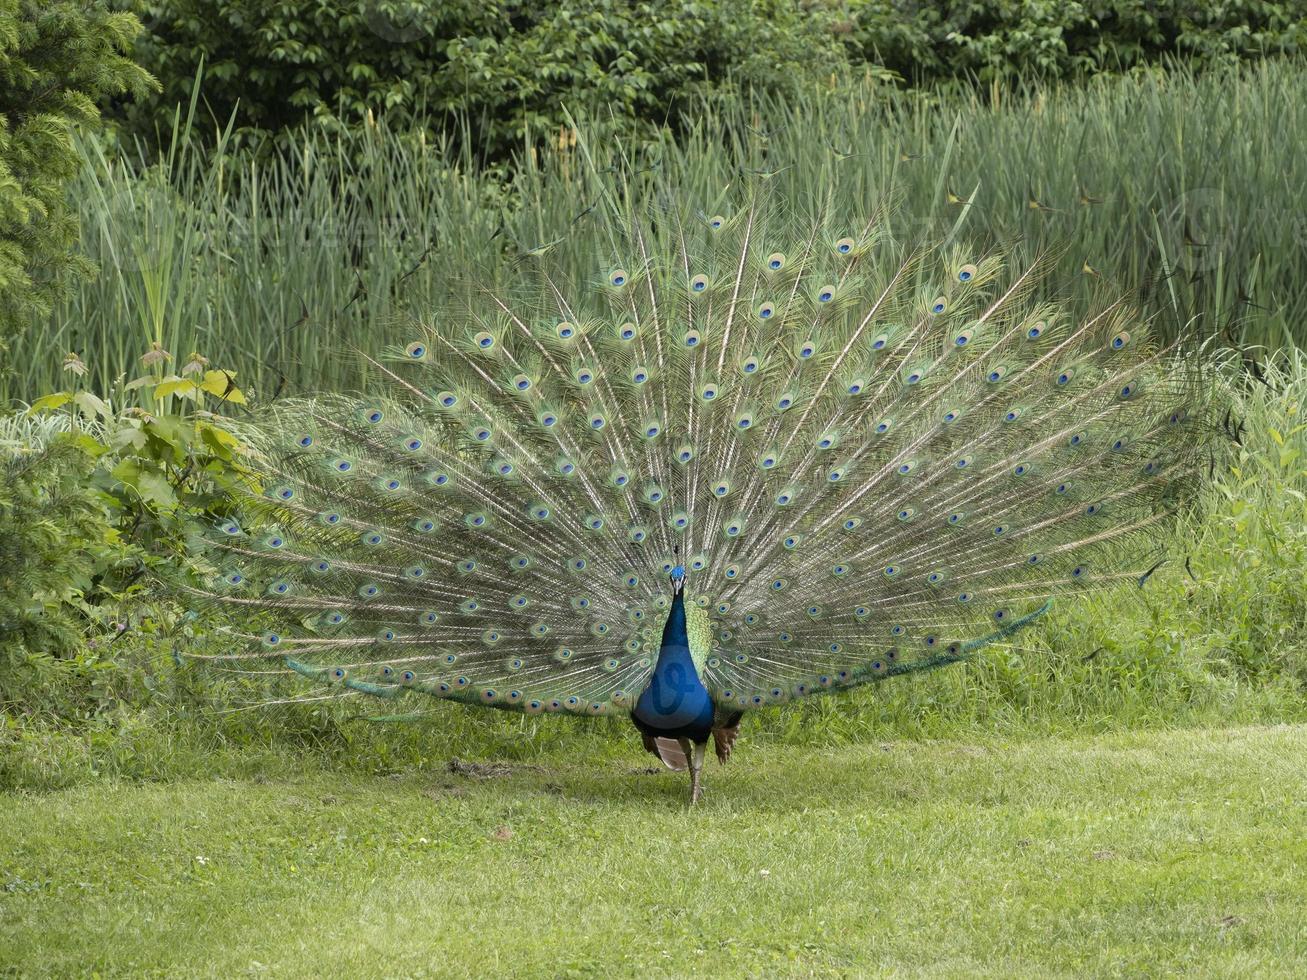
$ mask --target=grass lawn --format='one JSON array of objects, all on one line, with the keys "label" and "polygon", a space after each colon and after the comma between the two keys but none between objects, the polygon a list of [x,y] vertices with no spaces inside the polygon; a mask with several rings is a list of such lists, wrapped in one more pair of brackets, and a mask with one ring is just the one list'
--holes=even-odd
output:
[{"label": "grass lawn", "polygon": [[1083,739],[875,744],[824,750],[748,745],[724,771],[712,763],[704,806],[687,811],[685,777],[647,772],[646,758],[419,772],[371,778],[309,770],[294,780],[91,784],[51,793],[0,795],[0,970],[25,975],[381,976],[542,975],[958,975],[1293,976],[1307,973],[1307,725],[1128,734]]}]

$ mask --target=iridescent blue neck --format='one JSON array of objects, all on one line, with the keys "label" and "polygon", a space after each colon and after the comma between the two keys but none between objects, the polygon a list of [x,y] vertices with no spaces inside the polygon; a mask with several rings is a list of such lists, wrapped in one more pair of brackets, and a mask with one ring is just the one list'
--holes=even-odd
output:
[{"label": "iridescent blue neck", "polygon": [[675,595],[664,629],[660,651],[649,684],[639,698],[633,715],[637,725],[644,729],[662,734],[691,737],[697,739],[706,738],[712,724],[713,706],[711,697],[700,679],[690,651],[683,596],[679,592]]}]

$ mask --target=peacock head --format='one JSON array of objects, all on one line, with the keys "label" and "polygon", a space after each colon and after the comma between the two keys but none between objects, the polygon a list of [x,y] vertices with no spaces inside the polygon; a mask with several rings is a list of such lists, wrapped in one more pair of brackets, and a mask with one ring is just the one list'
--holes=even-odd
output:
[{"label": "peacock head", "polygon": [[685,585],[686,571],[684,565],[678,564],[671,570],[670,577],[674,595],[680,595]]}]

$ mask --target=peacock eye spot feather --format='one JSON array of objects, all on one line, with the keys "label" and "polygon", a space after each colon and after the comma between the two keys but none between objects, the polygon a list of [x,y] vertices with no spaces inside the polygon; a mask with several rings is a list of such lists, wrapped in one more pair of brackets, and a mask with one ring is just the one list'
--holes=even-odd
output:
[{"label": "peacock eye spot feather", "polygon": [[972,264],[967,264],[960,267],[957,271],[957,276],[958,280],[965,283],[970,281],[976,276],[978,271],[976,266]]},{"label": "peacock eye spot feather", "polygon": [[494,346],[495,340],[493,336],[486,332],[481,332],[475,336],[474,341],[479,348],[483,350],[489,350]]},{"label": "peacock eye spot feather", "polygon": [[1121,331],[1112,338],[1109,345],[1112,350],[1118,351],[1124,348],[1130,343],[1131,337],[1130,333],[1126,331]]},{"label": "peacock eye spot feather", "polygon": [[557,335],[562,339],[571,339],[575,334],[575,328],[570,322],[560,322],[556,327]]},{"label": "peacock eye spot feather", "polygon": [[405,351],[407,356],[413,359],[422,359],[426,353],[426,347],[420,342],[411,342],[406,346]]},{"label": "peacock eye spot feather", "polygon": [[835,249],[839,254],[846,255],[853,250],[855,243],[852,238],[845,237],[840,239],[835,245]]},{"label": "peacock eye spot feather", "polygon": [[767,257],[767,267],[774,271],[781,269],[785,263],[785,257],[782,253],[776,252]]},{"label": "peacock eye spot feather", "polygon": [[715,215],[708,219],[708,224],[711,229],[716,230],[720,230],[723,226],[725,222],[725,218],[719,215]]},{"label": "peacock eye spot feather", "polygon": [[834,287],[832,286],[821,287],[817,295],[818,302],[827,303],[831,302],[834,296]]},{"label": "peacock eye spot feather", "polygon": [[774,312],[774,308],[772,304],[768,303],[764,303],[757,309],[757,316],[761,319],[767,319],[773,316]]},{"label": "peacock eye spot feather", "polygon": [[629,277],[627,271],[619,268],[613,271],[609,277],[609,282],[615,287],[620,287],[626,284]]},{"label": "peacock eye spot feather", "polygon": [[707,287],[708,281],[706,276],[700,274],[692,277],[690,281],[690,286],[693,292],[703,292]]},{"label": "peacock eye spot feather", "polygon": [[307,434],[300,437],[297,441],[298,445],[304,448],[310,447],[314,444],[314,440],[312,436]]},{"label": "peacock eye spot feather", "polygon": [[930,312],[936,315],[941,314],[946,310],[947,303],[944,297],[937,297],[930,305]]}]

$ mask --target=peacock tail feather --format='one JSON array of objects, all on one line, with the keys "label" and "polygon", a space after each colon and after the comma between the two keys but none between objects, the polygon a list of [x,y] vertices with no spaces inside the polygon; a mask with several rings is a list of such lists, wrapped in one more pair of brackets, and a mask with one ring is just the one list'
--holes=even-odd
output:
[{"label": "peacock tail feather", "polygon": [[886,210],[854,223],[823,213],[804,223],[756,187],[718,215],[674,207],[612,207],[600,226],[590,282],[557,275],[545,249],[510,286],[482,286],[467,309],[445,309],[414,328],[412,342],[375,360],[388,394],[370,398],[326,394],[270,406],[244,430],[258,464],[233,513],[208,535],[216,575],[190,592],[226,610],[234,646],[222,657],[251,666],[262,660],[352,693],[394,698],[408,691],[522,712],[628,712],[651,676],[670,596],[669,571],[684,564],[691,652],[717,705],[757,708],[956,661],[1040,615],[1055,597],[1141,577],[1157,560],[1165,527],[1203,479],[1216,408],[1211,381],[1193,356],[1154,341],[1146,322],[1119,300],[1077,316],[1044,298],[1046,260],[1013,267],[1000,250],[974,255],[955,245],[910,249],[894,237]]}]

